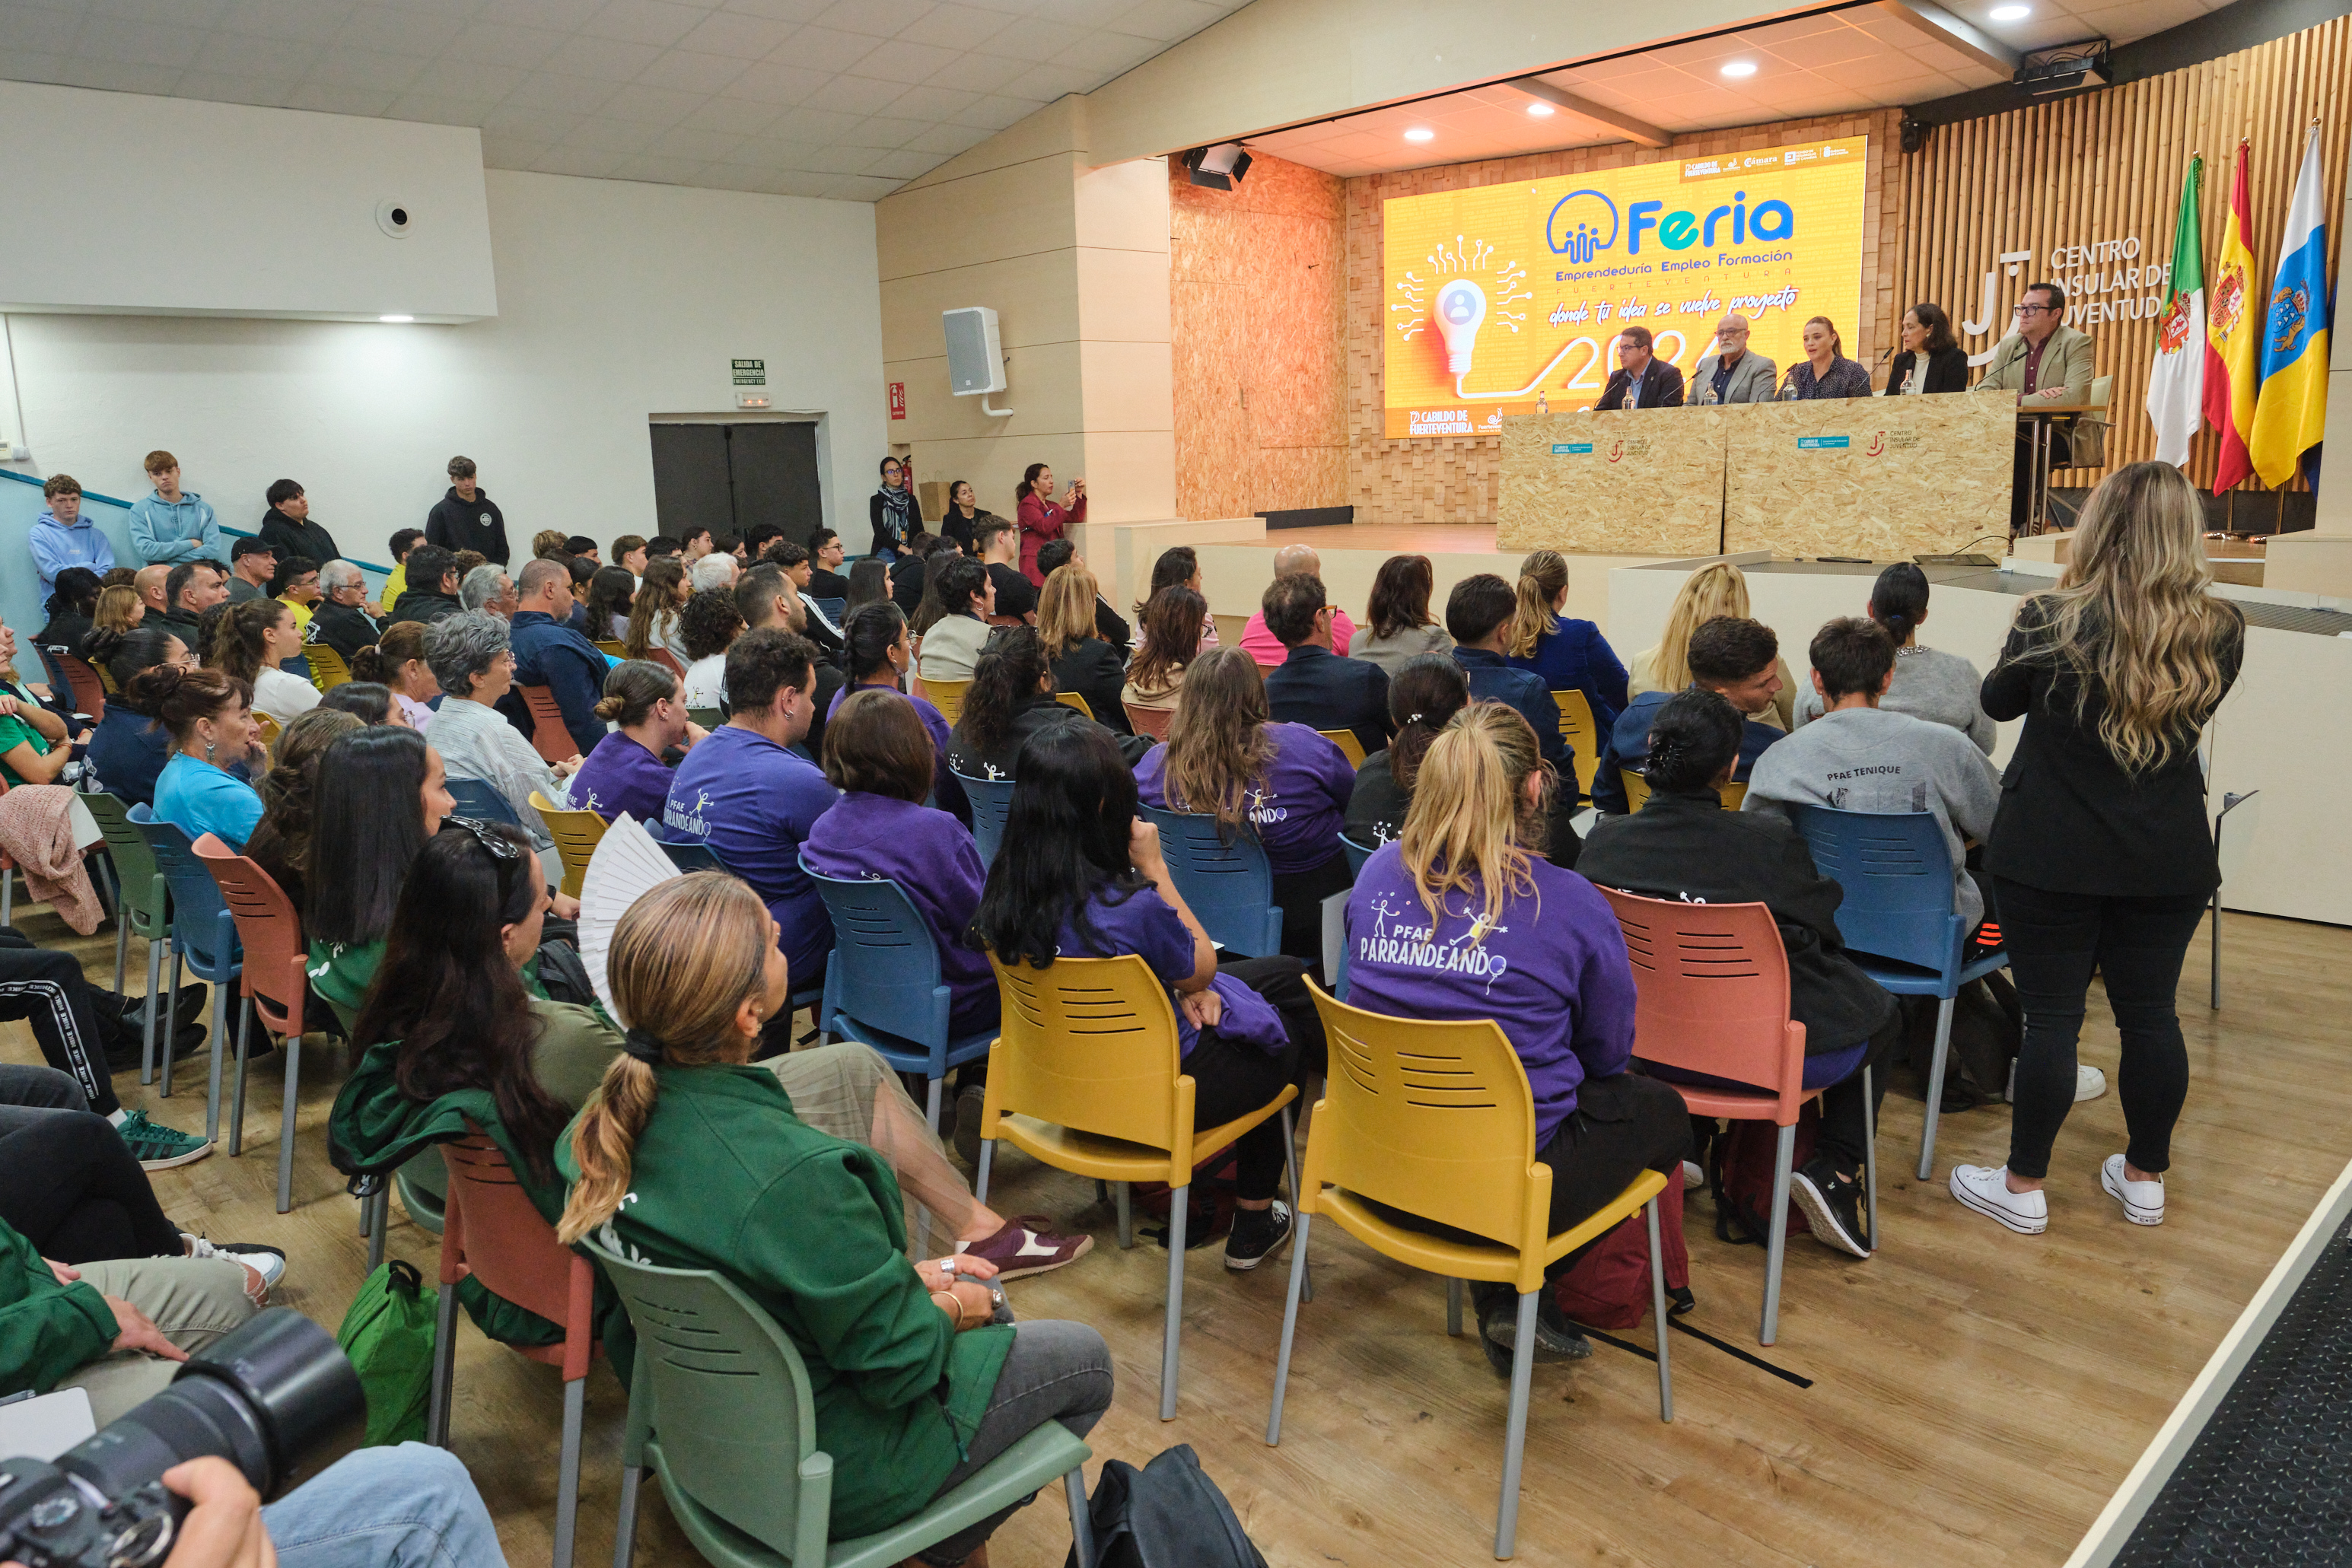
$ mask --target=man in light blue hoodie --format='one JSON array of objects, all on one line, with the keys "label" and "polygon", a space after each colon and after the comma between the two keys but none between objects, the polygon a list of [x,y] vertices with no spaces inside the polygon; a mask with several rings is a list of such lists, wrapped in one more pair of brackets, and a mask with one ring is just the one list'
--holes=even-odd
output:
[{"label": "man in light blue hoodie", "polygon": [[181,491],[179,462],[171,452],[159,450],[148,454],[144,465],[154,485],[153,493],[131,506],[128,524],[134,549],[146,564],[173,564],[204,558],[227,564],[226,546],[213,508],[196,494]]},{"label": "man in light blue hoodie", "polygon": [[53,593],[56,575],[69,567],[84,566],[102,576],[115,565],[110,540],[79,513],[84,492],[72,476],[59,473],[47,479],[42,489],[50,508],[37,517],[30,531],[29,545],[36,563],[44,602]]}]

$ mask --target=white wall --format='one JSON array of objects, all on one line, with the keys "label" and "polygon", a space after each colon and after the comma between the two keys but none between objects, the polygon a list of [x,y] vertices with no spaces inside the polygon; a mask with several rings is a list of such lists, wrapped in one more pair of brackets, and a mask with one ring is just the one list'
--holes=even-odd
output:
[{"label": "white wall", "polygon": [[[828,520],[862,546],[864,501],[887,436],[873,208],[871,204],[491,171],[486,177],[499,316],[461,326],[109,316],[17,315],[6,319],[30,473],[71,472],[88,489],[131,498],[147,491],[140,460],[155,446],[181,456],[185,486],[203,494],[229,526],[257,528],[271,480],[296,477],[344,549],[380,560],[392,530],[420,524],[446,487],[445,465],[453,453],[473,456],[520,551],[540,528],[597,537],[656,530],[647,415],[732,411],[731,359],[764,359],[774,409],[821,413],[819,455]],[[0,579],[13,583],[26,557],[21,538],[0,538]]]}]

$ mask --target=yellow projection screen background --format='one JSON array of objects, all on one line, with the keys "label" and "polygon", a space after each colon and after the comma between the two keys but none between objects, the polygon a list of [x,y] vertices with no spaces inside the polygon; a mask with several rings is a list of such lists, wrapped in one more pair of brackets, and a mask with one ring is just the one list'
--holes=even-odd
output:
[{"label": "yellow projection screen background", "polygon": [[1836,322],[1851,348],[1859,308],[1867,138],[1857,137],[1391,199],[1383,203],[1384,414],[1388,437],[1475,435],[1499,432],[1503,415],[1535,412],[1540,393],[1554,411],[1591,407],[1616,365],[1615,342],[1623,326],[1639,323],[1654,333],[1656,352],[1689,373],[1710,348],[1715,320],[1734,308],[1752,318],[1750,349],[1772,358],[1783,372],[1800,356],[1802,322],[1818,314]]}]

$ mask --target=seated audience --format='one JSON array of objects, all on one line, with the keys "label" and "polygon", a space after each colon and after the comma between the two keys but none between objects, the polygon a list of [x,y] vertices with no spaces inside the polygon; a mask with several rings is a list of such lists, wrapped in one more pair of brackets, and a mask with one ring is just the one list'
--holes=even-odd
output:
[{"label": "seated audience", "polygon": [[320,707],[350,714],[365,725],[392,725],[411,728],[407,715],[395,700],[389,687],[375,682],[348,681],[337,685],[321,696]]},{"label": "seated audience", "polygon": [[852,566],[845,580],[845,615],[851,615],[867,604],[894,601],[890,567],[879,561],[863,559]]},{"label": "seated audience", "polygon": [[426,627],[417,622],[404,621],[388,623],[373,648],[362,648],[348,664],[354,681],[383,684],[391,693],[410,727],[421,732],[427,727],[436,714],[433,705],[440,699],[440,687],[425,656]]},{"label": "seated audience", "polygon": [[692,591],[730,591],[740,577],[742,564],[731,552],[714,549],[711,552],[698,559],[688,571]]},{"label": "seated audience", "polygon": [[360,648],[375,643],[382,634],[382,625],[366,612],[366,584],[362,570],[347,560],[331,560],[319,570],[319,584],[321,596],[305,630],[305,643],[327,645],[348,664]]},{"label": "seated audience", "polygon": [[[996,1266],[966,1251],[939,1262],[909,1263],[899,1181],[877,1152],[812,1127],[782,1082],[743,1068],[767,1019],[788,1009],[790,990],[810,979],[788,969],[756,900],[735,880],[703,873],[657,886],[621,918],[610,966],[616,1014],[630,1031],[595,1094],[557,1143],[557,1165],[572,1186],[557,1235],[569,1245],[593,1234],[658,1266],[717,1270],[744,1291],[798,1346],[815,1394],[815,1442],[835,1460],[832,1528],[838,1538],[871,1533],[907,1519],[1049,1419],[1082,1436],[1109,1406],[1110,1353],[1093,1329],[1044,1319],[992,1327],[990,1292],[954,1275],[994,1276]],[[973,1554],[1018,1501],[967,1526],[923,1555],[951,1563]],[[714,1162],[751,1179],[713,1184]]]},{"label": "seated audience", "polygon": [[885,566],[889,577],[891,597],[908,617],[919,638],[928,627],[924,613],[929,606],[932,621],[938,618],[932,573],[944,562],[943,550],[949,557],[961,552],[950,543],[933,534],[920,533],[913,537],[894,561],[876,561]]},{"label": "seated audience", "polygon": [[101,589],[97,600],[92,629],[72,651],[95,664],[102,657],[92,651],[92,640],[102,632],[120,636],[140,626],[147,614],[147,606],[135,588],[128,585],[112,585]]},{"label": "seated audience", "polygon": [[264,813],[246,843],[245,852],[273,880],[298,914],[304,907],[313,827],[318,768],[327,748],[341,736],[366,727],[350,713],[320,707],[301,716],[286,726],[273,748],[272,764],[257,783]]},{"label": "seated audience", "polygon": [[[1696,570],[1685,580],[1671,607],[1660,643],[1637,654],[1631,664],[1628,684],[1630,697],[1656,690],[1671,696],[1691,683],[1686,653],[1691,635],[1700,625],[1717,617],[1752,618],[1745,576],[1738,566],[1719,560]],[[1776,661],[1776,674],[1780,685],[1772,703],[1754,716],[1760,722],[1784,729],[1791,727],[1796,683],[1785,662]]]},{"label": "seated audience", "polygon": [[414,622],[425,626],[464,611],[458,596],[461,575],[454,554],[436,544],[415,545],[404,562],[408,583],[398,600],[386,606],[391,622]]},{"label": "seated audience", "polygon": [[275,547],[268,541],[257,537],[240,537],[230,546],[230,574],[227,581],[229,603],[236,604],[270,596],[270,585],[277,573],[278,560]]},{"label": "seated audience", "polygon": [[566,728],[581,755],[593,749],[607,732],[595,713],[610,663],[591,641],[569,623],[572,604],[569,570],[560,562],[534,560],[521,568],[517,589],[519,608],[512,617],[510,632],[517,684],[547,686],[556,701]]},{"label": "seated audience", "polygon": [[552,801],[563,798],[562,782],[580,766],[578,756],[551,767],[495,706],[513,687],[513,662],[507,622],[483,612],[467,612],[435,624],[425,634],[425,656],[445,695],[431,726],[432,741],[451,778],[474,779],[490,785],[506,801],[540,848],[551,847],[553,841],[529,797],[536,790]]},{"label": "seated audience", "polygon": [[[1240,644],[1265,669],[1282,664],[1289,652],[1267,627],[1263,608],[1247,622]],[[1312,548],[1305,545],[1286,545],[1276,551],[1274,561],[1275,580],[1302,575],[1320,578],[1319,554]],[[1331,645],[1334,654],[1345,658],[1349,653],[1355,626],[1344,611],[1335,610]]]},{"label": "seated audience", "polygon": [[1516,590],[1516,608],[1505,642],[1506,657],[1513,666],[1536,673],[1552,692],[1576,690],[1583,694],[1593,718],[1596,737],[1606,737],[1629,701],[1627,674],[1595,622],[1563,614],[1569,586],[1568,566],[1559,551],[1536,550],[1523,560]]},{"label": "seated audience", "polygon": [[335,1011],[349,1040],[383,954],[394,915],[413,863],[455,809],[438,752],[413,731],[376,726],[347,733],[331,743],[321,762],[313,797],[311,854],[302,914],[310,987]]},{"label": "seated audience", "polygon": [[1421,654],[1396,668],[1387,693],[1395,736],[1384,749],[1370,755],[1358,770],[1342,827],[1345,836],[1362,846],[1375,848],[1397,839],[1402,832],[1422,758],[1434,737],[1470,701],[1467,678],[1462,667],[1445,654]]},{"label": "seated audience", "polygon": [[1283,664],[1265,674],[1264,687],[1270,714],[1276,722],[1302,724],[1318,730],[1351,729],[1367,756],[1387,745],[1390,734],[1387,674],[1375,663],[1337,656],[1332,646],[1337,610],[1328,603],[1321,579],[1308,574],[1277,577],[1265,591],[1259,618],[1287,653]]},{"label": "seated audience", "polygon": [[[965,778],[998,781],[1016,778],[1016,761],[1029,739],[1042,731],[1067,724],[1086,724],[1091,721],[1055,698],[1056,685],[1042,638],[1030,627],[1011,627],[992,633],[981,656],[950,739],[949,757],[953,770]],[[1141,742],[1129,741],[1139,751]]]},{"label": "seated audience", "polygon": [[1337,841],[1354,782],[1354,771],[1338,747],[1305,725],[1270,722],[1263,680],[1248,653],[1235,648],[1206,650],[1191,667],[1165,744],[1154,746],[1137,768],[1138,789],[1144,802],[1165,810],[1214,814],[1222,832],[1251,831],[1263,845],[1272,873],[1273,901],[1284,910],[1283,952],[1318,965],[1321,956],[1321,902],[1349,886],[1353,877]]},{"label": "seated audience", "polygon": [[1124,660],[1118,651],[1097,633],[1097,611],[1100,599],[1094,578],[1085,566],[1074,562],[1058,566],[1040,592],[1038,627],[1057,690],[1074,692],[1087,701],[1092,716],[1120,735],[1133,733],[1120,696],[1125,684]]},{"label": "seated audience", "polygon": [[[1601,821],[1584,850],[1580,870],[1595,883],[1647,897],[1706,904],[1764,903],[1772,912],[1787,957],[1790,1016],[1806,1026],[1804,1087],[1822,1090],[1817,1151],[1795,1174],[1792,1187],[1817,1239],[1863,1259],[1875,1250],[1858,1178],[1865,1155],[1866,1122],[1862,1071],[1879,1066],[1902,1029],[1896,1002],[1848,958],[1834,916],[1843,890],[1816,870],[1805,842],[1779,813],[1722,810],[1716,792],[1728,780],[1752,722],[1722,695],[1701,685],[1675,695],[1656,710],[1649,730],[1648,775],[1653,792],[1641,813]],[[1886,1090],[1884,1070],[1873,1073],[1871,1115]]]},{"label": "seated audience", "polygon": [[1138,612],[1143,640],[1129,665],[1121,695],[1123,706],[1172,713],[1178,705],[1186,671],[1203,645],[1202,629],[1208,616],[1205,601],[1196,591],[1179,584],[1159,590]]},{"label": "seated audience", "polygon": [[81,511],[83,494],[80,485],[70,475],[56,474],[42,481],[42,493],[47,507],[35,517],[27,538],[44,599],[55,592],[58,577],[68,568],[89,569],[95,577],[112,570],[115,564],[110,539]]},{"label": "seated audience", "polygon": [[[810,614],[808,606],[782,568],[763,562],[742,572],[734,591],[734,602],[747,630],[771,628],[804,636]],[[807,732],[793,748],[813,763],[821,758],[824,728],[835,697],[849,681],[841,665],[824,655],[822,643],[807,638],[820,651],[813,706]]]},{"label": "seated audience", "polygon": [[[1123,665],[1131,653],[1132,630],[1101,593],[1097,580],[1094,613],[1095,634],[1115,648]],[[1078,554],[1075,543],[1066,538],[1048,542],[1038,550],[1035,561],[1045,579],[1064,566],[1075,563],[1083,568],[1087,564]]]},{"label": "seated audience", "polygon": [[971,805],[950,763],[951,727],[937,706],[927,698],[908,694],[904,687],[915,663],[913,643],[905,621],[895,605],[884,600],[862,608],[849,616],[845,657],[850,682],[827,700],[825,717],[830,721],[851,694],[872,689],[900,695],[910,703],[930,737],[934,755],[931,801],[969,828]]},{"label": "seated audience", "polygon": [[846,599],[849,594],[849,580],[841,572],[846,552],[840,537],[833,528],[819,527],[805,540],[812,569],[806,590],[814,596],[831,599]]},{"label": "seated audience", "polygon": [[[1020,847],[993,860],[972,931],[1000,964],[1044,970],[1059,959],[1139,956],[1176,995],[1180,1060],[1195,1086],[1194,1127],[1214,1128],[1265,1103],[1296,1078],[1302,1061],[1321,1056],[1322,1040],[1297,959],[1283,957],[1223,962],[1169,873],[1156,828],[1139,817],[1136,780],[1106,731],[1077,725],[1044,733],[1024,755],[1006,827],[1006,843]],[[1253,1270],[1287,1239],[1294,1225],[1290,1206],[1276,1197],[1286,1156],[1280,1117],[1269,1117],[1235,1142],[1237,1208],[1223,1256],[1228,1270]],[[1227,655],[1249,665],[1237,649]]]},{"label": "seated audience", "polygon": [[1384,561],[1375,578],[1368,611],[1370,625],[1351,641],[1349,656],[1373,664],[1392,678],[1405,661],[1426,653],[1444,653],[1453,647],[1453,639],[1429,612],[1433,585],[1433,567],[1428,556],[1398,554]]},{"label": "seated audience", "polygon": [[313,684],[281,668],[286,659],[300,652],[300,633],[289,609],[275,600],[258,599],[233,607],[216,640],[210,664],[253,688],[253,707],[282,725],[318,705],[319,694]]},{"label": "seated audience", "polygon": [[[1778,640],[1771,629],[1751,620],[1719,617],[1702,625],[1690,637],[1685,656],[1694,685],[1724,696],[1745,718],[1733,779],[1746,783],[1757,760],[1787,733],[1761,721],[1779,689]],[[1620,771],[1645,772],[1651,725],[1671,695],[1654,690],[1635,695],[1605,740],[1592,788],[1593,803],[1603,812],[1622,813],[1630,807]]]},{"label": "seated audience", "polygon": [[[1645,1169],[1676,1174],[1690,1150],[1690,1121],[1679,1093],[1629,1070],[1634,1040],[1635,987],[1617,919],[1585,877],[1545,862],[1538,846],[1549,777],[1534,731],[1509,707],[1481,701],[1462,708],[1425,747],[1402,836],[1368,859],[1347,903],[1349,1005],[1409,1019],[1494,1019],[1521,1061],[1533,1099],[1537,1157],[1553,1172],[1548,1234],[1568,1229],[1616,1197]],[[1516,1295],[1507,1285],[1479,1283],[1473,1287],[1489,1365],[1507,1375],[1518,1330]],[[1538,1305],[1536,1357],[1574,1358],[1591,1352],[1546,1288]],[[1546,1265],[1548,1281],[1566,1274],[1589,1246]]]},{"label": "seated audience", "polygon": [[798,860],[813,823],[833,805],[836,795],[814,764],[788,749],[803,737],[813,717],[816,654],[806,640],[770,627],[740,636],[726,655],[726,684],[733,704],[732,717],[688,752],[673,777],[662,821],[669,837],[704,843],[729,870],[751,883],[775,919],[795,988],[805,990],[820,982],[834,938],[830,920]]},{"label": "seated audience", "polygon": [[817,602],[809,587],[814,574],[806,549],[796,542],[780,539],[769,546],[761,562],[781,571],[788,583],[787,594],[799,617],[801,632],[829,657],[838,653],[843,643],[842,630]]},{"label": "seated audience", "polygon": [[591,639],[599,642],[622,640],[625,635],[636,589],[636,576],[625,566],[606,566],[597,569],[592,580],[586,605]]},{"label": "seated audience", "polygon": [[[112,1072],[139,1065],[143,1054],[143,1019],[148,999],[100,989],[88,981],[79,960],[64,951],[40,948],[13,928],[0,927],[0,1019],[26,1021],[47,1067],[0,1065],[0,1105],[45,1106],[91,1113],[110,1125],[133,1158],[146,1170],[171,1169],[205,1157],[213,1149],[209,1140],[170,1128],[121,1104],[112,1089]],[[171,1032],[174,1053],[185,1056],[204,1045],[206,987],[188,985],[168,1000],[159,996],[158,1030]],[[0,1176],[0,1196],[23,1188]],[[11,1130],[4,1111],[0,1112],[0,1140]],[[23,1211],[0,1215],[16,1224]]]},{"label": "seated audience", "polygon": [[651,659],[656,649],[664,651],[676,660],[681,673],[688,662],[677,625],[677,615],[693,591],[679,559],[672,555],[649,560],[633,603],[630,621],[623,640],[625,655],[632,659]]},{"label": "seated audience", "polygon": [[1009,520],[992,516],[981,521],[974,533],[980,560],[985,565],[993,588],[993,608],[989,614],[1001,620],[1024,620],[1034,625],[1038,601],[1037,589],[1021,570],[1018,560],[1021,545],[1019,528]]},{"label": "seated audience", "polygon": [[689,750],[708,733],[690,720],[677,675],[651,661],[624,661],[608,673],[595,714],[601,721],[618,726],[602,737],[571,781],[569,800],[574,807],[594,811],[609,823],[625,812],[640,823],[659,826],[673,778],[664,757],[669,749]]},{"label": "seated audience", "polygon": [[94,659],[102,659],[118,689],[92,733],[82,787],[88,792],[111,794],[126,805],[152,805],[155,783],[172,754],[170,736],[134,694],[134,683],[143,672],[163,664],[193,669],[195,657],[172,632],[159,626],[142,626],[125,634],[96,633],[89,651]]},{"label": "seated audience", "polygon": [[554,528],[542,528],[534,533],[531,541],[532,555],[534,559],[562,561],[571,559],[566,536],[562,530]]},{"label": "seated audience", "polygon": [[996,586],[985,564],[962,557],[950,557],[941,565],[934,559],[927,595],[936,587],[942,613],[926,629],[918,618],[917,630],[920,639],[919,674],[925,681],[967,681],[972,679],[975,664],[989,633],[988,617],[997,613]]},{"label": "seated audience", "polygon": [[480,551],[473,549],[457,551],[453,558],[461,585],[464,579],[484,565],[497,564],[502,566],[507,563],[493,563]]},{"label": "seated audience", "polygon": [[2000,773],[1960,730],[1885,708],[1883,703],[1898,666],[1894,643],[1881,624],[1866,619],[1832,620],[1816,633],[1810,649],[1813,693],[1827,711],[1766,751],[1754,764],[1743,809],[1788,814],[1787,805],[1817,805],[1861,812],[1932,812],[1943,832],[1953,875],[1955,909],[1973,930],[1988,912],[1983,894],[1967,866],[1966,842],[1986,838],[2000,801]]},{"label": "seated audience", "polygon": [[309,623],[314,612],[313,606],[320,600],[318,564],[299,555],[281,561],[271,580],[270,596],[287,608],[293,616],[298,633],[306,635]]},{"label": "seated audience", "polygon": [[310,505],[302,486],[289,478],[273,481],[267,493],[268,508],[257,527],[257,537],[272,547],[281,563],[299,555],[316,564],[339,558],[341,554],[331,533],[310,517]]},{"label": "seated audience", "polygon": [[257,772],[269,765],[250,713],[251,687],[219,670],[161,664],[138,675],[127,692],[135,706],[152,714],[170,737],[173,752],[157,778],[152,809],[154,818],[178,827],[192,841],[209,832],[217,835],[231,850],[241,852],[262,813],[262,802],[251,784],[226,770],[235,763]]},{"label": "seated audience", "polygon": [[395,604],[407,587],[406,557],[416,544],[425,540],[424,530],[412,528],[404,528],[394,532],[388,542],[388,552],[394,563],[392,570],[387,574],[381,602],[387,609]]},{"label": "seated audience", "polygon": [[217,562],[208,559],[184,560],[171,568],[164,580],[165,609],[159,618],[192,646],[200,646],[199,622],[206,612],[226,602],[226,571]]},{"label": "seated audience", "polygon": [[[102,590],[99,575],[85,567],[72,566],[60,569],[43,605],[47,622],[32,640],[42,648],[63,648],[77,655],[96,626],[95,616]],[[123,590],[126,595],[135,603],[135,596]]]},{"label": "seated audience", "polygon": [[459,601],[462,610],[486,612],[504,620],[510,620],[518,608],[519,594],[513,579],[503,567],[487,561],[475,566],[465,572],[460,583]]},{"label": "seated audience", "polygon": [[602,566],[598,552],[600,548],[590,535],[568,535],[565,541],[566,551],[572,559],[584,561],[593,569]]},{"label": "seated audience", "polygon": [[92,728],[69,737],[68,722],[39,700],[37,694],[47,690],[41,683],[28,683],[16,671],[18,650],[14,630],[0,624],[0,777],[8,786],[56,783],[79,749],[85,750],[95,736]]},{"label": "seated audience", "polygon": [[158,564],[151,564],[133,571],[131,581],[148,612],[159,616],[166,612],[170,604],[169,584],[172,568]]},{"label": "seated audience", "polygon": [[1574,785],[1573,752],[1559,730],[1558,706],[1541,675],[1511,665],[1507,659],[1507,640],[1517,604],[1513,588],[1496,574],[1477,574],[1456,585],[1449,596],[1446,612],[1447,627],[1456,644],[1451,655],[1464,667],[1474,699],[1500,702],[1518,712],[1537,736],[1546,762],[1570,786]]},{"label": "seated audience", "polygon": [[[1912,562],[1898,562],[1880,571],[1866,608],[1869,619],[1885,628],[1896,647],[1892,684],[1877,706],[1961,730],[1989,757],[1997,742],[1998,727],[1979,705],[1979,673],[1966,657],[1927,647],[1916,643],[1917,628],[1926,621],[1930,589],[1924,572]],[[1794,725],[1801,727],[1822,715],[1825,707],[1817,688],[1799,694],[1794,709]]]},{"label": "seated audience", "polygon": [[1149,601],[1166,587],[1180,586],[1202,596],[1203,611],[1199,645],[1205,648],[1220,644],[1213,617],[1207,610],[1196,551],[1191,547],[1178,546],[1162,552],[1156,560],[1146,593],[1136,608],[1139,620]]}]

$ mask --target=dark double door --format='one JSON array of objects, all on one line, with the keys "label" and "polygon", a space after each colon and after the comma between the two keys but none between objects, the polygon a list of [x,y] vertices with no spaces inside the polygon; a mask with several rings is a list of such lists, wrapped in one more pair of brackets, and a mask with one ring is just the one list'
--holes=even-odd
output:
[{"label": "dark double door", "polygon": [[700,528],[740,537],[754,524],[772,524],[794,540],[803,540],[824,522],[813,422],[750,421],[739,423],[652,423],[650,430],[659,531],[679,538]]}]

